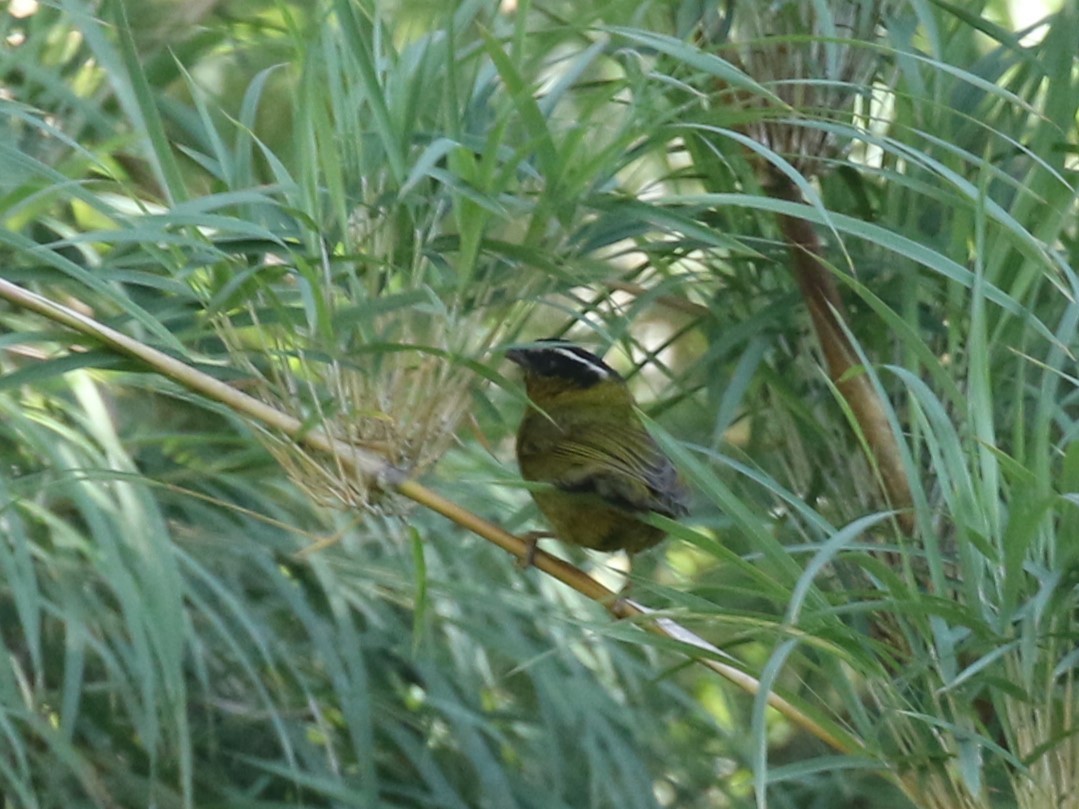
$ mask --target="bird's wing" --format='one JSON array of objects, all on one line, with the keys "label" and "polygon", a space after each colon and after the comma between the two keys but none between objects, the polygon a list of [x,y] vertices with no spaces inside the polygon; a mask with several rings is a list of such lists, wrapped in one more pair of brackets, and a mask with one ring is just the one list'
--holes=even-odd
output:
[{"label": "bird's wing", "polygon": [[563,435],[556,445],[548,450],[567,462],[565,472],[550,482],[563,491],[594,494],[616,507],[630,511],[653,511],[674,518],[686,515],[688,494],[673,464],[639,423],[596,424],[592,423]]}]

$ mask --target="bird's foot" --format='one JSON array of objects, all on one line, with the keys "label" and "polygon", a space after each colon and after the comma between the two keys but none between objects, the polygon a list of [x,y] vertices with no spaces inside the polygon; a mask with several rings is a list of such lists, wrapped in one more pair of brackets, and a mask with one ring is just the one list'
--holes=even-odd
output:
[{"label": "bird's foot", "polygon": [[520,536],[527,546],[524,555],[519,558],[517,564],[520,569],[525,570],[529,568],[533,565],[539,539],[548,538],[555,538],[554,534],[544,531],[530,531]]}]

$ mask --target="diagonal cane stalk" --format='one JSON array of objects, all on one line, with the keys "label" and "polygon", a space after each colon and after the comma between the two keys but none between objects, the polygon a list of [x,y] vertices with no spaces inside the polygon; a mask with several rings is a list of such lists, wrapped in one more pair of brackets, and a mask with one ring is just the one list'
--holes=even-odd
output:
[{"label": "diagonal cane stalk", "polygon": [[[888,420],[884,406],[868,375],[857,371],[861,363],[843,322],[844,306],[834,279],[825,265],[820,237],[813,225],[806,220],[780,213],[779,225],[791,252],[793,274],[806,305],[831,378],[846,401],[864,437],[870,460],[879,472],[882,488],[891,508],[895,509],[897,523],[907,535],[914,531],[911,490],[895,434]],[[804,204],[802,193],[790,179],[775,172],[767,189],[774,198]]]},{"label": "diagonal cane stalk", "polygon": [[[100,342],[115,351],[138,360],[156,372],[271,429],[277,430],[317,451],[329,453],[352,472],[373,480],[381,488],[392,490],[436,512],[521,559],[529,552],[529,543],[411,479],[376,454],[341,441],[206,374],[177,359],[129,337],[89,317],[0,278],[0,297]],[[762,686],[756,678],[719,658],[733,659],[688,629],[612,591],[573,565],[542,551],[536,551],[533,566],[604,606],[615,618],[633,619],[642,628],[682,644],[693,659],[752,695],[759,695]],[[865,752],[865,745],[859,738],[838,726],[826,727],[777,693],[769,691],[764,701],[794,724],[841,753]]]}]

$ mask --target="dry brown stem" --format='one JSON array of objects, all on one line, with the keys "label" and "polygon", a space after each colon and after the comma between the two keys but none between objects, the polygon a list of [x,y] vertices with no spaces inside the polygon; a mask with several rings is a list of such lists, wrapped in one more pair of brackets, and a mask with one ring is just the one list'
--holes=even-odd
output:
[{"label": "dry brown stem", "polygon": [[[866,441],[872,462],[879,473],[884,493],[891,507],[897,510],[897,523],[906,534],[913,532],[912,498],[908,480],[899,451],[897,439],[888,421],[884,406],[869,376],[860,369],[861,363],[844,327],[844,306],[834,279],[823,260],[823,250],[818,232],[810,222],[797,217],[779,215],[779,225],[791,251],[793,273],[807,307],[831,378],[849,406]],[[804,204],[801,192],[788,177],[776,176],[767,189],[776,198]]]}]

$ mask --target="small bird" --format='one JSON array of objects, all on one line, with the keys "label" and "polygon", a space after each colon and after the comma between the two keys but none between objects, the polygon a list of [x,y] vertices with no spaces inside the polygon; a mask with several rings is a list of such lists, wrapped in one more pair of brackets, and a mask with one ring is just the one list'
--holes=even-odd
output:
[{"label": "small bird", "polygon": [[[523,479],[548,485],[532,490],[531,495],[559,538],[568,543],[607,552],[625,550],[631,554],[653,546],[662,540],[666,532],[644,521],[650,512],[677,519],[688,514],[688,492],[673,464],[649,434],[636,411],[635,403],[623,378],[595,354],[564,340],[552,338],[506,352],[509,359],[523,369],[525,386],[531,403],[517,431],[516,452]],[[531,562],[535,539],[524,564]]]}]

